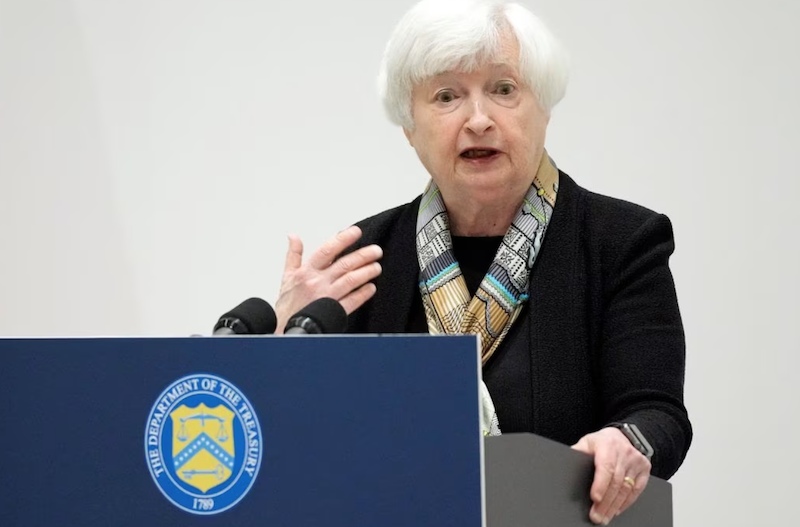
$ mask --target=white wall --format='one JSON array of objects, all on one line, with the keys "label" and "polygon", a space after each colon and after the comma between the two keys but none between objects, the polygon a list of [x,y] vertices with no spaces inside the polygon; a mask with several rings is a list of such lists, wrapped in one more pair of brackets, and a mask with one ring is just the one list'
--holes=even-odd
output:
[{"label": "white wall", "polygon": [[[427,177],[400,133],[384,120],[373,85],[382,49],[394,23],[413,2],[353,0],[298,2],[231,0],[0,0],[0,335],[181,335],[208,330],[220,313],[250,295],[276,299],[288,231],[298,232],[312,249],[337,230],[365,216],[414,198]],[[800,366],[800,254],[797,250],[800,185],[796,156],[800,135],[799,3],[793,0],[674,0],[670,3],[638,0],[538,0],[531,5],[561,37],[573,56],[573,77],[567,98],[554,114],[547,145],[560,166],[589,188],[640,203],[670,215],[676,228],[677,252],[672,261],[688,336],[687,403],[697,433],[686,463],[675,478],[676,526],[795,525],[800,394],[794,378]]]}]

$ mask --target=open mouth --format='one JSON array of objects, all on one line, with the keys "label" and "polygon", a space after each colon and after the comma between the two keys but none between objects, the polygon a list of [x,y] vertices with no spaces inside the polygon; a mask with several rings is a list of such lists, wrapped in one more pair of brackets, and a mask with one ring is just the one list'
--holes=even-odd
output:
[{"label": "open mouth", "polygon": [[490,149],[467,149],[460,154],[461,157],[467,159],[488,159],[493,157],[499,154],[498,150]]}]

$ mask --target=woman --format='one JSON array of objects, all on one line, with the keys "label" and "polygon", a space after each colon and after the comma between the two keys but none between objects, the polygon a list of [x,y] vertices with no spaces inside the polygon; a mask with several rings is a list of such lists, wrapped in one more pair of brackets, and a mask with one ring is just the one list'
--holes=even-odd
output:
[{"label": "woman", "polygon": [[551,110],[564,95],[567,80],[566,61],[559,45],[542,23],[523,7],[497,0],[457,1],[426,0],[416,5],[399,23],[386,49],[380,77],[381,94],[389,117],[398,124],[432,178],[422,197],[364,221],[338,234],[303,263],[301,241],[292,236],[277,308],[280,328],[290,315],[317,297],[337,298],[351,315],[349,331],[365,333],[479,333],[486,384],[503,432],[535,432],[594,455],[596,470],[591,492],[591,521],[605,524],[637,500],[651,473],[667,479],[680,467],[691,441],[692,430],[683,404],[684,336],[668,259],[674,248],[670,220],[637,205],[594,194],[580,187],[554,164],[543,147]]}]

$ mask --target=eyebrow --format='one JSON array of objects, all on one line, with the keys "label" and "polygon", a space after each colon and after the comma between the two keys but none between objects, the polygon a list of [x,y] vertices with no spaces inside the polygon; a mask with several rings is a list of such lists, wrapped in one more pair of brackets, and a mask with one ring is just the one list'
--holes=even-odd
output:
[{"label": "eyebrow", "polygon": [[[512,73],[516,76],[520,76],[517,65],[513,65],[506,62],[498,62],[496,63],[489,63],[488,65],[494,70],[507,70]],[[450,70],[429,77],[428,81],[433,81],[446,78],[452,76],[459,75],[459,72]]]}]

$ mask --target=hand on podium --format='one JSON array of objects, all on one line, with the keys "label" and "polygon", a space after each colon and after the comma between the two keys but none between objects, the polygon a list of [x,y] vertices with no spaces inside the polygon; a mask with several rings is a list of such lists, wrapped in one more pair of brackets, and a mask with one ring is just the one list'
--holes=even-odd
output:
[{"label": "hand on podium", "polygon": [[595,472],[590,494],[593,504],[590,510],[590,518],[594,523],[606,525],[616,516],[620,514],[633,504],[647,485],[651,469],[651,462],[632,445],[629,439],[619,429],[609,427],[587,435],[580,439],[572,448],[594,456]]}]

